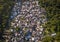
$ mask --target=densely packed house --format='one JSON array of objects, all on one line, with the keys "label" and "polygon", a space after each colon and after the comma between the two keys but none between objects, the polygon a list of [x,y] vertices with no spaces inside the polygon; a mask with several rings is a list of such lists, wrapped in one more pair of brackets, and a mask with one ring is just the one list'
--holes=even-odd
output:
[{"label": "densely packed house", "polygon": [[[46,22],[46,17],[45,17],[46,12],[45,9],[40,7],[38,3],[38,0],[27,0],[22,3],[22,4],[19,2],[16,3],[16,5],[14,6],[12,13],[15,16],[14,19],[13,16],[10,17],[13,18],[11,22],[11,32],[13,32],[13,35],[11,36],[11,39],[10,39],[12,42],[26,42],[29,41],[29,42],[38,42],[41,41],[42,37],[43,37],[43,31],[44,31],[44,28],[43,27],[42,24],[44,24]],[[17,16],[16,14],[18,14]],[[16,16],[15,15],[16,15]]]}]

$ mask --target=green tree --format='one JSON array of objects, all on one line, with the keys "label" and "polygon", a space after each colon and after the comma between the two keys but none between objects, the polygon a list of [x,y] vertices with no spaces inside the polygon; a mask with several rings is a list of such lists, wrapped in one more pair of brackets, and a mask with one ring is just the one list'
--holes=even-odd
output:
[{"label": "green tree", "polygon": [[[44,26],[45,28],[45,32],[46,34],[50,34],[55,32],[59,34],[56,35],[60,35],[59,32],[60,34],[60,19],[59,21],[60,17],[60,7],[59,9],[60,5],[60,0],[39,0],[40,7],[41,6],[45,8],[47,13],[46,16],[48,21],[47,22]],[[55,37],[58,38],[57,42],[59,42],[59,40],[60,40],[58,36]]]},{"label": "green tree", "polygon": [[0,36],[1,36],[0,39],[2,36],[5,28],[6,29],[8,25],[8,20],[10,15],[11,9],[14,4],[14,1],[12,0],[0,0],[0,28],[1,32],[0,30],[1,35]]},{"label": "green tree", "polygon": [[43,40],[42,42],[51,42],[52,41],[52,37],[48,36],[46,36]]}]

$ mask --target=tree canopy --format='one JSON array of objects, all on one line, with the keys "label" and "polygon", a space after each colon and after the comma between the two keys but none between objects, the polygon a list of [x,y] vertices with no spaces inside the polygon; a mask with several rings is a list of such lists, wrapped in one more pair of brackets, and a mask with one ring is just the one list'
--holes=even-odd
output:
[{"label": "tree canopy", "polygon": [[4,29],[6,29],[8,25],[8,21],[11,10],[12,6],[13,8],[14,2],[13,0],[0,0],[0,31],[1,29],[0,34],[1,34],[0,37],[1,35],[0,39],[2,37]]},{"label": "tree canopy", "polygon": [[[57,35],[59,35],[60,31],[60,19],[59,21],[60,17],[60,7],[59,9],[60,5],[60,0],[39,0],[39,2],[40,6],[44,7],[46,9],[47,15],[46,13],[47,21],[47,22],[44,27],[47,28],[45,30],[46,34],[49,33],[47,34],[55,33],[53,32],[57,33]],[[59,39],[59,37],[57,37],[59,36],[55,37]],[[56,41],[59,42],[59,40]],[[48,31],[48,32],[47,33],[47,31]],[[49,42],[50,42],[50,41],[49,40]]]}]

